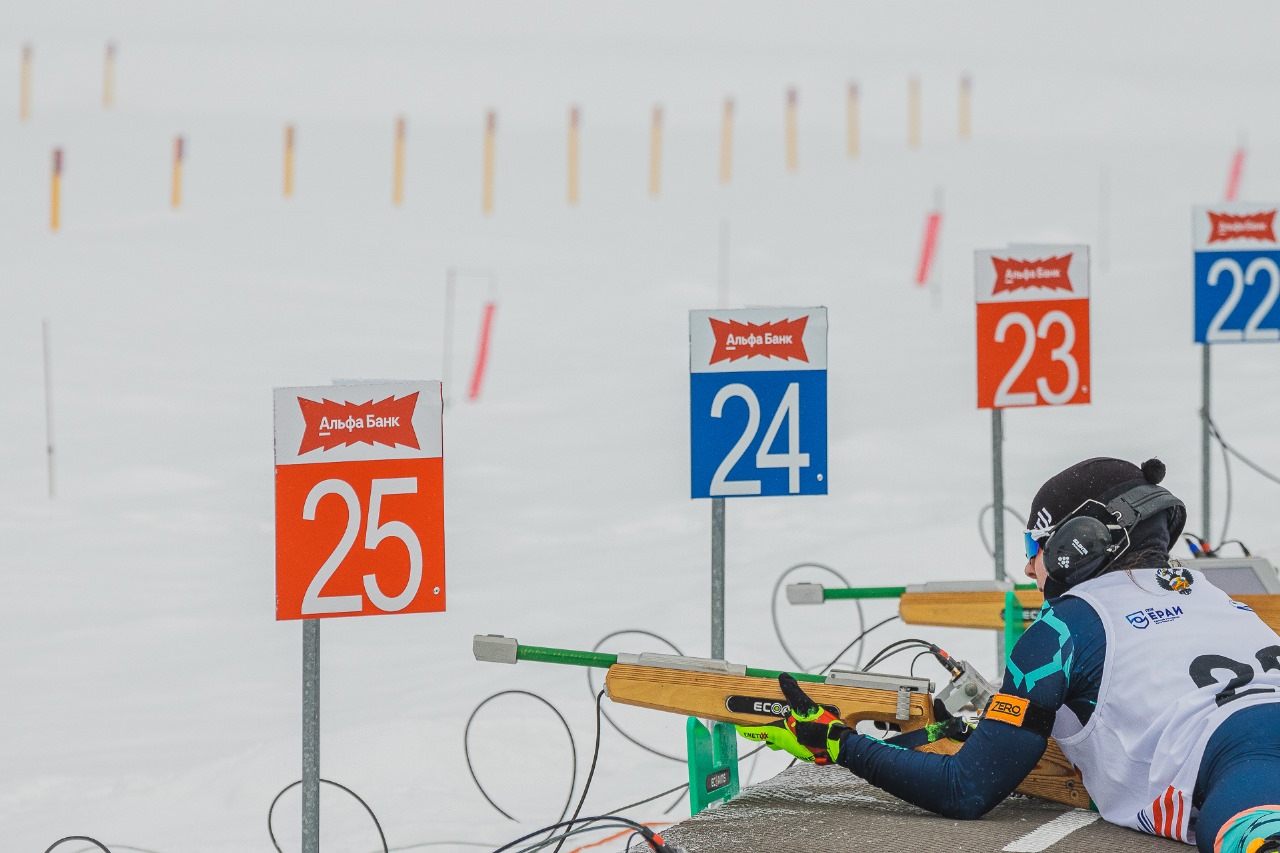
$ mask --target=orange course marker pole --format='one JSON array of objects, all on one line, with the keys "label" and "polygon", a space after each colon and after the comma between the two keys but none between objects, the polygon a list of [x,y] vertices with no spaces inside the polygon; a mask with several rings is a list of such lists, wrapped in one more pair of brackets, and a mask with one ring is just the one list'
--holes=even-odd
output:
[{"label": "orange course marker pole", "polygon": [[660,192],[661,176],[662,140],[663,111],[661,105],[655,105],[653,109],[651,129],[650,149],[649,194],[653,197],[658,197]]},{"label": "orange course marker pole", "polygon": [[847,156],[855,159],[860,153],[860,143],[858,105],[859,94],[857,82],[851,82],[848,87],[846,114]]},{"label": "orange course marker pole", "polygon": [[179,134],[175,139],[172,168],[171,208],[176,210],[180,207],[182,194],[182,178],[184,155],[184,138]]},{"label": "orange course marker pole", "polygon": [[61,178],[63,167],[63,152],[61,148],[54,148],[53,153],[51,183],[51,212],[50,219],[51,231],[56,232],[60,229],[60,200]]},{"label": "orange course marker pole", "polygon": [[972,83],[970,75],[966,74],[961,77],[959,99],[959,139],[968,140],[971,136],[971,97]]},{"label": "orange course marker pole", "polygon": [[579,152],[580,112],[579,107],[575,105],[570,110],[569,122],[568,151],[567,200],[570,205],[576,205],[579,200]]},{"label": "orange course marker pole", "polygon": [[28,43],[23,45],[20,78],[20,120],[24,122],[29,120],[31,109],[32,46]]},{"label": "orange course marker pole", "polygon": [[920,147],[921,127],[921,118],[920,114],[921,104],[920,81],[918,77],[914,76],[909,80],[908,103],[908,143],[910,148],[916,148]]},{"label": "orange course marker pole", "polygon": [[726,97],[723,108],[722,127],[720,153],[720,182],[726,185],[730,183],[732,176],[732,164],[734,121],[734,100]]},{"label": "orange course marker pole", "polygon": [[496,111],[490,110],[487,115],[484,148],[483,182],[482,201],[482,210],[485,215],[492,215],[494,204],[495,152],[496,142]]},{"label": "orange course marker pole", "polygon": [[798,146],[797,111],[798,95],[795,87],[791,87],[787,92],[786,115],[786,145],[787,167],[788,171],[794,172],[798,170]]},{"label": "orange course marker pole", "polygon": [[283,193],[286,198],[292,197],[293,193],[294,175],[295,131],[294,125],[290,124],[285,127],[284,173],[283,180]]},{"label": "orange course marker pole", "polygon": [[399,206],[403,203],[404,187],[405,147],[406,135],[406,121],[404,117],[399,117],[396,122],[393,175],[393,205]]},{"label": "orange course marker pole", "polygon": [[115,75],[116,47],[114,42],[107,42],[104,69],[103,100],[104,108],[109,109],[113,107],[115,99]]}]

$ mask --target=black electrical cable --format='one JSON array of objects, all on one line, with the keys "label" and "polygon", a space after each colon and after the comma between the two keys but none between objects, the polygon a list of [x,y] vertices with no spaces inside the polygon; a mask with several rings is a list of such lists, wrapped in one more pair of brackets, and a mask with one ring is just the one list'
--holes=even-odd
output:
[{"label": "black electrical cable", "polygon": [[914,639],[899,640],[882,649],[866,666],[868,670],[872,667],[882,663],[889,658],[902,652],[917,648],[923,648],[932,652],[932,644],[924,640]]},{"label": "black electrical cable", "polygon": [[1215,556],[1224,547],[1229,544],[1237,544],[1245,557],[1252,557],[1252,554],[1245,544],[1238,539],[1231,539],[1223,542],[1214,550]]},{"label": "black electrical cable", "polygon": [[112,853],[112,851],[101,842],[91,837],[85,836],[68,836],[56,841],[46,849],[45,853],[49,853],[64,842],[71,841],[83,841],[94,845],[104,853]]},{"label": "black electrical cable", "polygon": [[[688,784],[686,783],[655,794],[636,802],[611,810],[605,817],[612,816],[635,807],[646,804],[678,791],[682,792],[682,796],[672,806],[677,805],[683,797],[683,793],[688,791]],[[556,841],[559,836],[552,836],[524,850],[543,849]],[[576,833],[576,832],[566,833],[566,837]]]},{"label": "black electrical cable", "polygon": [[[809,668],[797,658],[784,639],[778,619],[777,605],[779,592],[787,578],[794,572],[802,568],[814,568],[829,573],[840,581],[846,589],[852,585],[841,573],[826,565],[812,562],[802,562],[794,565],[783,571],[776,581],[771,594],[771,617],[776,638],[784,652],[797,669],[802,672],[808,672]],[[861,600],[855,600],[858,617],[858,629],[861,633],[865,627],[865,618]],[[858,656],[855,660],[854,668],[859,669],[863,647],[860,645]]]},{"label": "black electrical cable", "polygon": [[890,642],[876,652],[868,663],[868,667],[875,662],[881,660],[886,653],[901,646],[915,645],[925,647],[932,648],[933,644],[928,641],[921,638],[904,638]]},{"label": "black electrical cable", "polygon": [[401,853],[405,851],[434,846],[461,846],[480,847],[488,849],[492,849],[495,845],[493,843],[468,841],[431,841],[412,844],[404,846],[389,848],[389,853]]},{"label": "black electrical cable", "polygon": [[[683,802],[688,793],[689,786],[686,784],[677,788],[680,792],[676,799],[662,812],[664,816],[671,813],[675,808]],[[740,758],[739,763],[747,757],[754,757],[759,753],[761,748],[758,748]]]},{"label": "black electrical cable", "polygon": [[[595,696],[595,738],[591,763],[589,771],[576,807],[575,808],[571,820],[577,820],[591,785],[599,756],[600,746],[602,702],[605,691],[601,689]],[[563,845],[564,838],[556,848],[555,853],[559,853]]]},{"label": "black electrical cable", "polygon": [[[389,853],[386,838],[379,821],[373,811],[364,800],[351,789],[337,782],[321,778],[319,782],[338,788],[353,797],[366,811],[373,821],[381,841],[383,853]],[[279,792],[273,800],[269,808],[267,818],[267,826],[271,842],[277,853],[283,853],[274,833],[272,818],[275,807],[283,795],[292,788],[301,786],[303,781],[299,780],[289,784]]]},{"label": "black electrical cable", "polygon": [[[574,836],[615,828],[616,825],[606,824],[592,824],[578,828],[565,831],[557,835],[552,835],[549,839],[521,848],[513,853],[535,853],[540,850],[544,850],[554,843],[561,843]],[[602,844],[609,839],[603,839],[595,844]],[[639,834],[633,831],[631,837]],[[654,849],[650,844],[650,850]]]},{"label": "black electrical cable", "polygon": [[[627,732],[609,715],[607,711],[603,711],[603,717],[622,737],[643,750],[661,758],[681,764],[687,763],[685,758],[672,755],[645,744]],[[683,656],[683,652],[671,641],[655,633],[641,629],[622,629],[608,634],[596,643],[591,651],[596,652],[608,641],[619,636],[633,634],[649,637],[667,645],[678,656]],[[596,692],[596,687],[592,679],[592,669],[588,667],[586,673],[589,689],[593,696]]]},{"label": "black electrical cable", "polygon": [[[687,764],[687,759],[665,753],[638,740],[623,729],[607,712],[600,709],[604,719],[621,735],[631,743],[652,754],[680,764]],[[622,635],[633,634],[649,637],[667,645],[678,656],[683,656],[683,652],[672,642],[659,634],[643,629],[623,629],[606,635],[597,642],[591,651],[596,652],[608,641]],[[587,679],[589,688],[594,696],[597,692],[592,677],[592,669],[587,667]],[[763,745],[739,757],[739,763],[763,749]],[[683,794],[662,813],[667,814],[683,800]]]},{"label": "black electrical cable", "polygon": [[536,836],[548,831],[570,826],[577,823],[592,823],[601,824],[606,826],[612,824],[635,829],[648,842],[653,835],[652,831],[635,821],[614,815],[607,814],[575,819],[570,821],[559,821],[553,824],[545,826],[518,838],[496,849],[492,853],[501,853],[510,850],[520,843],[531,839]]},{"label": "black electrical cable", "polygon": [[471,778],[488,803],[503,816],[514,822],[519,821],[496,804],[479,781],[474,770],[469,749],[469,731],[476,716],[483,707],[493,700],[506,695],[524,695],[543,703],[557,716],[568,736],[572,754],[571,771],[571,781],[567,798],[558,819],[562,821],[572,803],[573,792],[576,787],[576,777],[577,757],[576,744],[571,730],[566,720],[556,707],[540,695],[524,690],[504,690],[487,697],[471,712],[464,729],[464,756]]},{"label": "black electrical cable", "polygon": [[818,670],[819,674],[825,672],[835,665],[844,654],[856,643],[862,640],[873,631],[894,620],[900,618],[899,614],[894,614],[860,633],[858,636],[845,647],[825,666]]},{"label": "black electrical cable", "polygon": [[1208,414],[1202,411],[1202,416],[1208,425],[1212,436],[1222,447],[1227,452],[1262,476],[1280,485],[1280,477],[1266,470],[1242,454],[1226,442],[1215,422]]},{"label": "black electrical cable", "polygon": [[1225,484],[1226,488],[1226,497],[1222,531],[1219,539],[1220,543],[1226,540],[1232,509],[1233,487],[1230,466],[1230,459],[1225,444],[1219,440],[1222,452]]},{"label": "black electrical cable", "polygon": [[[113,851],[133,851],[133,853],[157,853],[157,851],[131,846],[118,844],[113,846]],[[71,853],[86,853],[101,848],[90,847],[85,847]]]},{"label": "black electrical cable", "polygon": [[929,656],[933,653],[929,650],[925,650],[916,654],[912,659],[909,670],[909,675],[914,677],[914,668],[917,662],[922,657]]},{"label": "black electrical cable", "polygon": [[[1223,454],[1224,471],[1226,483],[1226,508],[1221,539],[1226,540],[1232,504],[1233,487],[1228,455],[1232,456],[1265,478],[1280,485],[1280,477],[1268,471],[1239,452],[1226,441],[1217,425],[1207,411],[1202,409],[1201,414],[1212,436],[1219,445]],[[1218,549],[1214,549],[1209,555],[1213,557]]]},{"label": "black electrical cable", "polygon": [[610,814],[626,811],[633,808],[650,803],[667,795],[679,791],[687,791],[689,786],[687,782],[646,798],[621,807],[610,810]]},{"label": "black electrical cable", "polygon": [[[994,509],[994,503],[989,503],[982,508],[979,512],[978,519],[978,531],[983,545],[989,556],[994,557],[994,549],[991,541],[987,539],[986,532],[983,523],[984,518],[986,514]],[[1004,509],[1006,513],[1010,514],[1022,524],[1025,529],[1028,525],[1027,519],[1015,510],[1005,504]],[[1013,581],[1006,570],[1005,575],[1006,579]]]}]

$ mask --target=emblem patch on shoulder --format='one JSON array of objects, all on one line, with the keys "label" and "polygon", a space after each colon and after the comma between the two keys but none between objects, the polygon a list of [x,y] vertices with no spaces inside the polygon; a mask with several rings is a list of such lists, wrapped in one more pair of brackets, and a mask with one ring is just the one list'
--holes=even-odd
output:
[{"label": "emblem patch on shoulder", "polygon": [[1192,586],[1194,579],[1190,572],[1184,567],[1166,567],[1158,570],[1156,577],[1158,585],[1162,588],[1169,591],[1175,591],[1183,595],[1189,595],[1192,591]]}]

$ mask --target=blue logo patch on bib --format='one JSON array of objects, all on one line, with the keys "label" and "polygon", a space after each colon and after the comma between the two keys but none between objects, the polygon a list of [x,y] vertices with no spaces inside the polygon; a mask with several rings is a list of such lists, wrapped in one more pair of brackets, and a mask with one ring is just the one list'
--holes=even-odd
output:
[{"label": "blue logo patch on bib", "polygon": [[1136,629],[1145,629],[1153,624],[1160,624],[1176,620],[1184,614],[1180,606],[1166,608],[1148,608],[1128,614],[1125,619]]}]

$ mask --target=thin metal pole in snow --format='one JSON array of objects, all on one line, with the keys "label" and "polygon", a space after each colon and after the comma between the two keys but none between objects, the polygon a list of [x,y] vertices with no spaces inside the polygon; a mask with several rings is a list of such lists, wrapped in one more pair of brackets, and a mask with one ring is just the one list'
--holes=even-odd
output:
[{"label": "thin metal pole in snow", "polygon": [[1098,217],[1099,221],[1098,246],[1098,264],[1100,272],[1107,272],[1109,268],[1110,190],[1110,176],[1108,166],[1104,164],[1100,169],[1099,184],[1099,206]]},{"label": "thin metal pole in snow", "polygon": [[[711,559],[711,658],[724,660],[725,541],[725,498],[712,498]],[[726,308],[728,300],[729,257],[729,221],[723,217],[720,222],[719,241],[718,295],[718,307]]]},{"label": "thin metal pole in snow", "polygon": [[42,319],[42,338],[46,423],[47,480],[48,484],[48,495],[50,499],[54,498],[55,494],[54,444],[53,431],[53,411],[51,389],[50,324],[48,319]]},{"label": "thin metal pole in snow", "polygon": [[729,222],[726,218],[722,218],[720,223],[719,238],[718,291],[717,307],[722,308],[727,308],[729,283],[729,261],[730,229]]},{"label": "thin metal pole in snow", "polygon": [[724,659],[724,638],[725,630],[724,611],[725,589],[725,498],[712,498],[711,575],[711,593],[712,603],[711,626],[711,657],[715,659]]},{"label": "thin metal pole in snow", "polygon": [[[1000,581],[1006,580],[1004,545],[1004,495],[1003,472],[1003,433],[1002,410],[995,407],[992,411],[993,510],[993,551],[995,580]],[[998,671],[1003,675],[1005,658],[1004,637],[1003,632],[996,631],[996,655]]]},{"label": "thin metal pole in snow", "polygon": [[302,853],[319,853],[320,726],[320,619],[308,619],[303,621],[303,710],[302,729],[303,733],[302,754]]},{"label": "thin metal pole in snow", "polygon": [[944,201],[944,188],[940,185],[935,187],[934,198],[934,211],[940,218],[936,241],[934,248],[934,262],[936,271],[932,277],[931,288],[932,306],[935,310],[940,306],[942,282],[945,267],[942,261],[943,224],[942,220]]},{"label": "thin metal pole in snow", "polygon": [[450,404],[451,370],[454,307],[456,283],[456,269],[452,267],[447,269],[444,318],[442,370],[443,404],[446,408]]},{"label": "thin metal pole in snow", "polygon": [[1210,449],[1211,443],[1210,423],[1211,385],[1211,363],[1210,346],[1207,342],[1202,345],[1202,406],[1201,410],[1202,430],[1202,535],[1205,541],[1213,541],[1210,529],[1211,463]]}]

